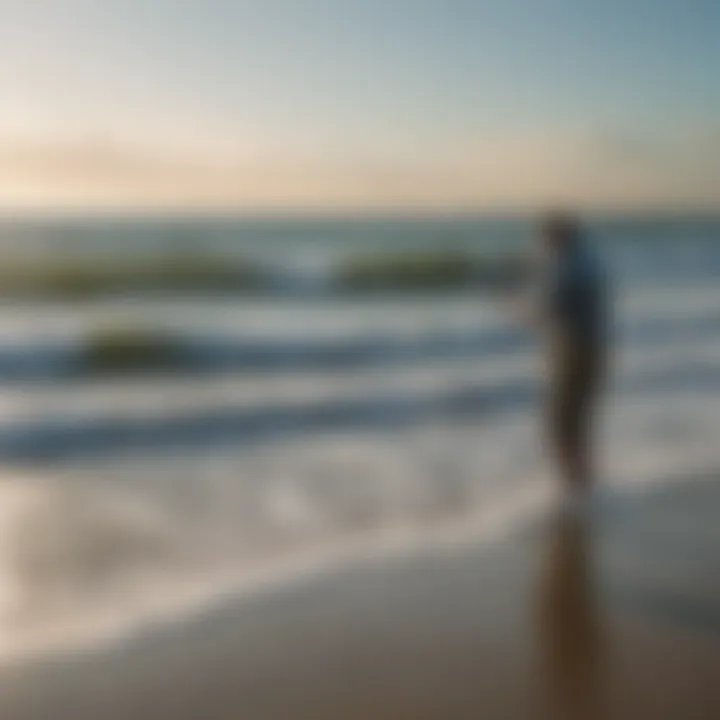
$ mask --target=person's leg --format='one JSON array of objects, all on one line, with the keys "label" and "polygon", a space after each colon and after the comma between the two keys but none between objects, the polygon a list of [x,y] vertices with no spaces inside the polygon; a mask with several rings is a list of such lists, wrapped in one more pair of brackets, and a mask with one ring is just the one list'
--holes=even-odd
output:
[{"label": "person's leg", "polygon": [[576,469],[576,455],[573,451],[574,445],[571,428],[572,424],[572,412],[570,404],[570,398],[566,382],[560,382],[552,388],[549,401],[549,406],[547,436],[550,451],[556,465],[559,479],[562,484],[566,489],[570,489],[575,485]]},{"label": "person's leg", "polygon": [[567,481],[570,487],[588,490],[594,481],[593,454],[593,448],[591,431],[592,419],[592,402],[587,392],[580,397],[576,398],[571,415],[568,420],[569,425],[566,440],[565,454],[567,458]]},{"label": "person's leg", "polygon": [[578,365],[568,408],[567,427],[567,441],[566,454],[568,458],[568,483],[576,488],[590,489],[595,481],[595,450],[594,433],[598,396],[601,379],[601,367],[600,356],[591,348],[582,354],[582,360]]},{"label": "person's leg", "polygon": [[594,375],[589,367],[573,364],[573,367],[566,367],[554,387],[551,396],[550,431],[552,449],[557,463],[561,481],[568,490],[587,489],[592,485],[594,476],[592,431],[593,421],[595,388]]}]

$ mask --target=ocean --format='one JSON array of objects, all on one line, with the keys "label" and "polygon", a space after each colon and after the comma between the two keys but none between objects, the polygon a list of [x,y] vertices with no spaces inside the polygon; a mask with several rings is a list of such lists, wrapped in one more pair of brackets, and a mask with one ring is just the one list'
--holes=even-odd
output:
[{"label": "ocean", "polygon": [[[538,422],[542,375],[538,341],[512,320],[497,293],[465,287],[435,291],[344,293],[337,288],[338,268],[351,257],[383,252],[404,253],[450,250],[496,256],[524,252],[533,242],[532,224],[524,219],[447,218],[433,219],[209,219],[7,219],[0,223],[0,251],[7,264],[30,258],[116,261],[173,252],[211,253],[229,265],[249,261],[264,270],[265,284],[246,292],[152,290],[74,297],[8,296],[0,304],[0,661],[41,656],[59,648],[104,643],[272,582],[288,582],[333,564],[460,538],[493,537],[550,501],[553,487]],[[600,431],[602,480],[616,492],[631,492],[716,472],[720,463],[720,219],[660,217],[595,219],[588,227],[612,279],[615,352]],[[89,373],[79,360],[81,347],[94,332],[118,324],[181,338],[192,360],[173,370],[124,373]]]}]

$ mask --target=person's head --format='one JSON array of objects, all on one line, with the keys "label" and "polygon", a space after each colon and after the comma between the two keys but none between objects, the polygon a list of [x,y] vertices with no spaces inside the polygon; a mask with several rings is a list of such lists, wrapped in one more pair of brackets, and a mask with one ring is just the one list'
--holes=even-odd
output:
[{"label": "person's head", "polygon": [[560,212],[547,213],[541,220],[540,225],[540,237],[543,244],[547,250],[553,254],[560,254],[572,246],[579,238],[581,234],[581,230],[580,221],[574,216],[568,213]]}]

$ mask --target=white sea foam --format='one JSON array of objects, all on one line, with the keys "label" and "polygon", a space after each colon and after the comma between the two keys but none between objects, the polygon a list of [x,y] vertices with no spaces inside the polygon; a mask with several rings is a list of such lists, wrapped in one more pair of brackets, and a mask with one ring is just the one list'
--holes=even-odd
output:
[{"label": "white sea foam", "polygon": [[[527,402],[463,417],[440,411],[420,423],[400,422],[390,428],[323,428],[322,432],[301,432],[294,426],[270,442],[233,448],[228,441],[142,455],[137,448],[114,449],[103,456],[71,457],[33,472],[5,470],[0,481],[0,658],[7,661],[64,646],[84,645],[138,631],[155,622],[203,608],[221,598],[296,579],[337,564],[460,542],[492,542],[553,501],[553,490],[533,408]],[[537,378],[536,359],[522,349],[464,360],[421,360],[415,365],[368,368],[327,375],[294,371],[272,375],[238,373],[220,378],[83,382],[75,385],[5,386],[0,397],[0,429],[11,433],[20,426],[52,420],[71,424],[168,419],[232,408],[304,407],[320,402],[452,395],[477,385],[500,388]],[[651,347],[624,337],[602,431],[603,479],[621,490],[638,490],[663,481],[688,479],[720,468],[720,387],[715,383],[691,383],[669,393],[661,381],[643,393],[625,392],[627,378],[693,372],[698,367],[720,368],[720,331],[713,333],[713,318],[719,319],[720,293],[715,282],[631,291],[621,301],[622,322],[669,320],[680,322],[709,321],[710,333],[677,341],[671,330]],[[338,340],[379,335],[410,342],[438,331],[463,333],[498,329],[506,320],[490,305],[458,298],[424,302],[389,301],[336,307],[257,303],[115,301],[74,308],[7,308],[0,311],[0,336],[9,346],[42,340],[74,341],[95,324],[111,318],[137,316],[165,327],[259,338]]]},{"label": "white sea foam", "polygon": [[[514,413],[487,424],[474,422],[452,427],[437,425],[385,434],[348,435],[289,442],[247,452],[226,452],[158,460],[129,458],[113,467],[89,464],[50,478],[7,474],[0,487],[0,638],[5,660],[57,646],[107,639],[231,594],[249,591],[354,558],[376,557],[422,545],[496,538],[550,501],[552,490],[532,419],[525,413]],[[681,401],[616,402],[604,426],[605,476],[616,486],[630,490],[669,479],[687,479],[720,466],[720,450],[711,435],[720,424],[717,397],[688,397]]]}]

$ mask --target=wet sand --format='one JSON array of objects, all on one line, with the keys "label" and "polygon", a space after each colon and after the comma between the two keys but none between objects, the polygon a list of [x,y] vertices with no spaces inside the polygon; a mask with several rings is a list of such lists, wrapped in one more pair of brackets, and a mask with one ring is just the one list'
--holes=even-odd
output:
[{"label": "wet sand", "polygon": [[0,670],[0,717],[4,720],[234,719],[261,720],[412,720],[493,719],[590,720],[651,718],[712,719],[720,718],[720,576],[717,561],[720,544],[720,481],[708,480],[673,486],[645,495],[607,500],[591,521],[545,520],[489,547],[444,549],[337,570],[284,589],[228,603],[211,614],[92,655],[48,661],[41,666]]}]

